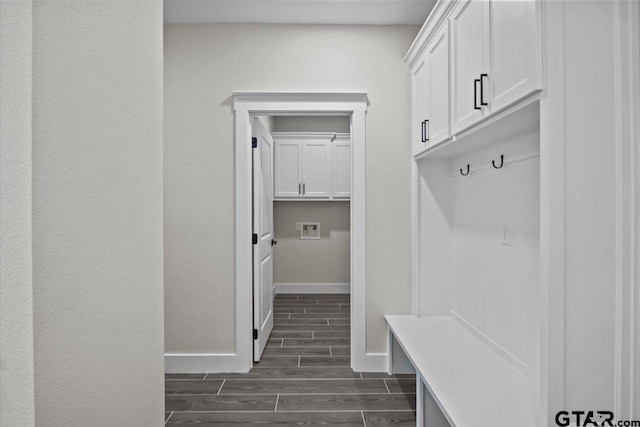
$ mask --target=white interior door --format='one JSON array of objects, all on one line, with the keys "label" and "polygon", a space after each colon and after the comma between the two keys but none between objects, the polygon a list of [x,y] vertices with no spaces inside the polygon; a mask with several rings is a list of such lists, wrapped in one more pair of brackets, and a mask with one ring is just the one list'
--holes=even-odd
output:
[{"label": "white interior door", "polygon": [[273,150],[274,146],[272,138],[259,120],[255,118],[253,128],[253,135],[258,145],[253,150],[253,231],[254,235],[253,256],[253,314],[254,336],[254,361],[259,361],[273,327],[273,258],[272,254],[273,234]]}]

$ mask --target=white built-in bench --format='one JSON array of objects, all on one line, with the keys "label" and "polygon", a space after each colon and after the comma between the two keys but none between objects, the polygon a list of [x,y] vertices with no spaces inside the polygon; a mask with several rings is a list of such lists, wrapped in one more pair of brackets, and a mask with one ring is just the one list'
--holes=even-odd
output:
[{"label": "white built-in bench", "polygon": [[442,317],[386,316],[389,338],[389,373],[405,373],[409,363],[416,372],[417,386],[417,426],[444,427],[451,425],[457,427],[533,427],[539,425],[535,416],[538,407],[536,381],[530,378],[476,337],[453,318]]}]

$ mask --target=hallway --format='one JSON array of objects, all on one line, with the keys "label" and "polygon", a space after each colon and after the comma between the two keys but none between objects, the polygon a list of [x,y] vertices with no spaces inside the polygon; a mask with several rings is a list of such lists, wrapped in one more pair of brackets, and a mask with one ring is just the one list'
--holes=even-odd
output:
[{"label": "hallway", "polygon": [[166,425],[188,424],[209,425],[269,425],[276,426],[309,425],[370,426],[392,424],[399,426],[415,425],[415,380],[413,375],[389,376],[383,373],[355,373],[350,368],[350,302],[349,295],[296,295],[282,294],[276,296],[274,304],[274,328],[261,361],[248,374],[166,374]]}]

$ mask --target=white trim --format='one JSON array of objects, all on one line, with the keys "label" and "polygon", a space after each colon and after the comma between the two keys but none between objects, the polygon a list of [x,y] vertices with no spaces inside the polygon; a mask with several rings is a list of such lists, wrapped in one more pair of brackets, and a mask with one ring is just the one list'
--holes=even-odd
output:
[{"label": "white trim", "polygon": [[429,42],[443,22],[447,22],[449,13],[457,2],[457,0],[444,0],[442,1],[438,1],[427,18],[404,57],[403,60],[411,67],[424,50]]},{"label": "white trim", "polygon": [[461,316],[454,311],[450,311],[451,317],[488,347],[498,354],[515,368],[532,380],[536,378],[538,374],[524,362],[491,338],[479,329],[474,326]]},{"label": "white trim", "polygon": [[351,332],[352,339],[351,356],[351,366],[355,371],[384,370],[387,355],[366,354],[366,250],[365,237],[366,176],[365,139],[368,98],[366,93],[256,93],[242,92],[233,94],[235,115],[235,209],[236,221],[235,225],[236,295],[236,371],[249,370],[252,364],[251,310],[252,302],[251,199],[251,146],[249,142],[251,135],[250,118],[256,115],[336,115],[351,116],[352,160],[351,233]]},{"label": "white trim", "polygon": [[248,372],[248,369],[244,371],[238,365],[238,359],[236,353],[212,353],[208,354],[190,353],[169,353],[165,355],[165,373],[215,373],[238,372]]},{"label": "white trim", "polygon": [[412,230],[412,269],[411,296],[412,300],[411,309],[411,314],[416,317],[420,316],[420,302],[419,263],[415,261],[420,257],[419,243],[420,227],[420,222],[419,217],[420,213],[419,204],[420,197],[419,193],[420,177],[417,162],[411,157],[411,176],[412,184],[411,188]]},{"label": "white trim", "polygon": [[634,241],[635,236],[634,223],[637,213],[634,212],[634,176],[637,166],[634,156],[634,141],[638,140],[639,87],[638,74],[640,70],[638,47],[638,6],[636,2],[615,2],[614,6],[614,31],[615,129],[614,139],[616,154],[616,266],[615,382],[614,411],[620,419],[633,419],[640,411],[638,400],[638,366],[634,361],[637,357],[637,336],[635,321],[637,316],[634,298],[637,293],[637,283],[634,279],[636,264]]},{"label": "white trim", "polygon": [[274,283],[274,294],[350,294],[350,283]]},{"label": "white trim", "polygon": [[[387,372],[388,353],[366,353],[360,357],[358,363],[358,369],[353,369],[359,372]],[[353,335],[352,340],[353,342]],[[352,365],[353,367],[353,360]]]},{"label": "white trim", "polygon": [[540,425],[554,425],[554,414],[565,408],[565,227],[566,220],[565,207],[565,142],[566,138],[565,123],[565,67],[564,2],[541,2],[543,33],[543,58],[545,92],[540,101],[540,281],[541,289],[540,320],[540,375],[539,388],[540,404]]},{"label": "white trim", "polygon": [[291,139],[296,140],[301,138],[310,139],[321,139],[321,140],[334,137],[339,138],[343,138],[350,139],[350,133],[324,132],[271,132],[272,138],[280,140],[286,140]]},{"label": "white trim", "polygon": [[[310,104],[313,106],[312,111],[318,108],[318,103],[327,103],[331,104],[340,103],[366,103],[367,107],[369,104],[367,93],[363,92],[351,92],[345,93],[341,92],[329,93],[310,92],[302,93],[295,93],[281,92],[277,93],[269,92],[233,92],[234,106],[237,110],[239,104],[248,104],[261,103],[265,102],[271,105],[278,104],[276,112],[270,108],[267,111],[271,113],[282,113],[282,104],[286,104],[291,102],[302,104],[298,106],[294,106],[293,112],[303,109]],[[347,111],[345,110],[335,109],[335,105],[330,105],[328,110],[321,109],[317,111]]]}]

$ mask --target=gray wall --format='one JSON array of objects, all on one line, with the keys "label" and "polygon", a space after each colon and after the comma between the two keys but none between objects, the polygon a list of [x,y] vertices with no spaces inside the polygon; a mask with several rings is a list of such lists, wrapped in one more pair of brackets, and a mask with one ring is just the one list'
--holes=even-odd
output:
[{"label": "gray wall", "polygon": [[417,27],[385,26],[346,26],[219,24],[193,25],[165,25],[165,336],[167,352],[214,353],[235,352],[234,307],[234,217],[233,116],[231,98],[233,91],[336,92],[368,92],[371,103],[367,116],[367,286],[368,352],[385,352],[384,314],[407,313],[410,309],[410,175],[408,160],[410,153],[409,117],[410,91],[409,70],[401,59],[418,31]]},{"label": "gray wall", "polygon": [[324,117],[304,116],[275,116],[273,119],[274,126],[273,127],[273,132],[327,132],[350,133],[350,118],[345,116],[328,116]]},{"label": "gray wall", "polygon": [[[278,244],[274,249],[274,283],[350,283],[350,205],[349,201],[333,202],[321,202],[277,201],[274,205],[274,229]],[[300,231],[296,230],[296,222],[320,222],[320,240],[300,240]]]},{"label": "gray wall", "polygon": [[72,1],[37,1],[33,3],[33,263],[36,426],[158,426],[163,424],[163,403],[162,138],[162,1]]},{"label": "gray wall", "polygon": [[31,195],[32,179],[32,121],[32,3],[28,1],[0,1],[0,108],[2,124],[0,128],[0,358],[0,427],[29,427],[35,424],[34,403],[32,253]]}]

